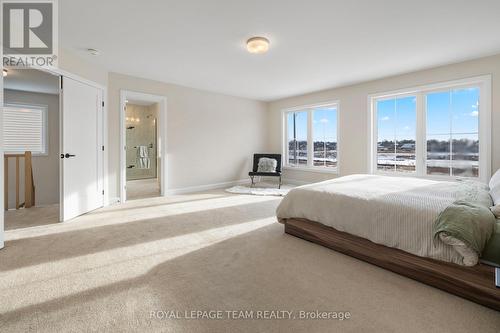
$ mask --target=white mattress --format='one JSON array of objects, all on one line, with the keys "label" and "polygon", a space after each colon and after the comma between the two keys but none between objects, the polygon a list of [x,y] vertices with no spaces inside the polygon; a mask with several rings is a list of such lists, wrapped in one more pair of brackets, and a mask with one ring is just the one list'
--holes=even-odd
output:
[{"label": "white mattress", "polygon": [[287,218],[303,218],[320,223],[351,234],[368,239],[375,243],[403,250],[416,255],[464,265],[463,257],[451,246],[444,244],[441,240],[433,238],[432,228],[434,222],[440,213],[457,198],[460,186],[458,182],[435,181],[408,177],[393,177],[373,175],[352,175],[327,181],[299,187],[291,190],[285,197],[277,209],[277,217],[280,222]]}]

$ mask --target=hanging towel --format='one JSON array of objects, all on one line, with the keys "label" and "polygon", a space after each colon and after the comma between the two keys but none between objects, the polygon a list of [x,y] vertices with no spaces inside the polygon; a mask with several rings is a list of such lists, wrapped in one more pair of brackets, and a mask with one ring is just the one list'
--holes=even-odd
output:
[{"label": "hanging towel", "polygon": [[137,157],[140,158],[148,158],[149,156],[148,151],[148,147],[143,145],[139,146],[137,146]]},{"label": "hanging towel", "polygon": [[149,155],[148,148],[147,146],[138,146],[137,149],[137,168],[142,169],[150,169],[151,162],[150,161]]},{"label": "hanging towel", "polygon": [[150,159],[148,158],[138,158],[137,163],[138,169],[150,169]]}]

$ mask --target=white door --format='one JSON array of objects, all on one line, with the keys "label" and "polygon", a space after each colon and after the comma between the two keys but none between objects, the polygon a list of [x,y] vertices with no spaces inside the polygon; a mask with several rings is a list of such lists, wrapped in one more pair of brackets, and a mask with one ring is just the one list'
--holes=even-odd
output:
[{"label": "white door", "polygon": [[61,150],[61,220],[65,221],[103,206],[104,201],[103,184],[102,111],[103,91],[98,88],[67,77],[61,77],[62,83],[61,99],[62,97],[61,127],[62,131]]}]

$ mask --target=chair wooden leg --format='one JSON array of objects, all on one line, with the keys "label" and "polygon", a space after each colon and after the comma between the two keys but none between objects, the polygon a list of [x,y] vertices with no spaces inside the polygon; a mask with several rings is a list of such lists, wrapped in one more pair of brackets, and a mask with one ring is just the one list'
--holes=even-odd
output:
[{"label": "chair wooden leg", "polygon": [[249,177],[251,178],[251,187],[255,186],[254,185],[254,176]]},{"label": "chair wooden leg", "polygon": [[278,188],[280,189],[282,184],[282,179],[280,175],[279,178],[279,182],[278,186],[279,184]]}]

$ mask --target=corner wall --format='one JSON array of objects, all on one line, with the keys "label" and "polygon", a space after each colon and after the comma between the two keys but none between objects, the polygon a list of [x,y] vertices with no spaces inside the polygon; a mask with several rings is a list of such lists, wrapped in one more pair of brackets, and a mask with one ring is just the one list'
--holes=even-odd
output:
[{"label": "corner wall", "polygon": [[[274,153],[281,153],[281,110],[292,107],[333,100],[340,100],[339,117],[339,134],[340,176],[358,173],[366,173],[368,169],[368,96],[375,93],[384,92],[441,82],[489,74],[492,76],[492,173],[500,168],[500,131],[494,129],[500,128],[500,55],[488,57],[411,73],[386,78],[354,85],[321,91],[284,99],[269,103],[268,126],[269,146]],[[300,182],[315,182],[334,177],[334,175],[307,171],[285,170],[283,178]]]},{"label": "corner wall", "polygon": [[120,107],[120,89],[163,96],[167,97],[167,191],[236,181],[247,178],[247,174],[251,167],[252,153],[268,151],[267,124],[267,103],[219,94],[115,73],[108,73],[108,105],[109,143],[109,189],[111,198],[119,196],[119,172],[120,168],[119,155],[120,149],[119,145],[120,125],[119,117]]}]

